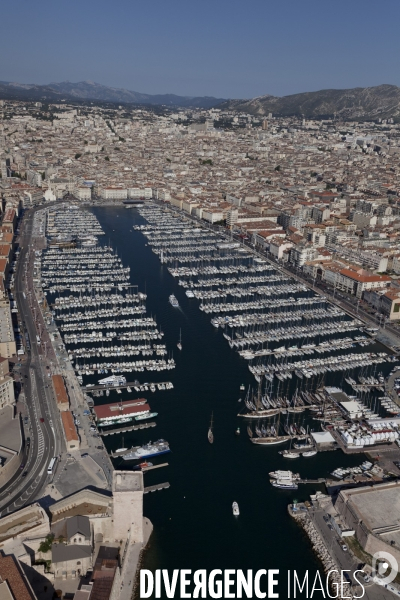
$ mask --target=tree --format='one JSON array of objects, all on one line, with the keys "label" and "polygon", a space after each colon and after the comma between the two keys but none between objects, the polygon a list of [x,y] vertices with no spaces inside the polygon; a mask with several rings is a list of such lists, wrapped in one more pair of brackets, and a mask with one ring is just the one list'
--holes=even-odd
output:
[{"label": "tree", "polygon": [[54,538],[54,534],[50,534],[46,536],[45,540],[40,543],[39,548],[38,547],[39,552],[45,553],[51,550],[52,545]]},{"label": "tree", "polygon": [[280,165],[278,165],[275,167],[275,171],[280,171],[281,168]]},{"label": "tree", "polygon": [[105,159],[107,161],[109,161],[110,160],[108,156],[106,156]]},{"label": "tree", "polygon": [[79,159],[82,155],[81,153],[76,153],[75,155],[75,159]]}]

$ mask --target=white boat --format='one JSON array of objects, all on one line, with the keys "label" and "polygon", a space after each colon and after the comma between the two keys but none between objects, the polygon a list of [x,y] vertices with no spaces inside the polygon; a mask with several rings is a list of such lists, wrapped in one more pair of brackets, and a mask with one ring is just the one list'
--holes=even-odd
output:
[{"label": "white boat", "polygon": [[299,457],[299,453],[297,453],[289,451],[285,451],[281,453],[284,458],[295,459]]},{"label": "white boat", "polygon": [[311,451],[307,451],[303,453],[302,454],[303,457],[311,457],[317,454],[317,451],[315,450],[309,450]]},{"label": "white boat", "polygon": [[179,303],[175,296],[172,293],[169,297],[169,301],[172,306],[176,308],[179,307]]},{"label": "white boat", "polygon": [[156,412],[149,412],[144,414],[136,416],[135,419],[136,421],[147,420],[145,419],[153,418],[158,416],[158,413]]},{"label": "white boat", "polygon": [[235,516],[239,516],[240,513],[238,504],[237,502],[233,502],[232,507],[233,515]]},{"label": "white boat", "polygon": [[181,330],[180,328],[180,333],[179,340],[177,344],[178,349],[181,350],[182,350],[182,343],[181,334]]},{"label": "white boat", "polygon": [[292,480],[291,481],[285,480],[271,480],[271,482],[272,486],[278,488],[282,489],[293,490],[298,489],[298,486],[296,482]]},{"label": "white boat", "polygon": [[108,385],[115,386],[122,385],[126,384],[126,379],[124,376],[120,375],[112,375],[110,376],[105,378],[97,381],[101,385]]},{"label": "white boat", "polygon": [[168,443],[161,439],[153,443],[150,442],[141,447],[134,449],[130,452],[124,455],[122,459],[127,460],[144,459],[148,457],[167,453],[171,452]]},{"label": "white boat", "polygon": [[214,440],[213,429],[213,413],[212,411],[210,426],[209,425],[208,436],[208,440],[210,444],[212,444]]},{"label": "white boat", "polygon": [[298,478],[299,476],[298,474],[294,474],[292,471],[286,470],[278,470],[276,471],[268,473],[271,478],[278,480],[292,480]]}]

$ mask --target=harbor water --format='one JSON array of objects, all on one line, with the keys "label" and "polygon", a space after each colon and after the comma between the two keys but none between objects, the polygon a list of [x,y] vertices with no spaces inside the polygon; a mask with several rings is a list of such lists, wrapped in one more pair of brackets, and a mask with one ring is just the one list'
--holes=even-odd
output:
[{"label": "harbor water", "polygon": [[[306,500],[319,487],[314,484],[302,485],[295,491],[278,490],[270,486],[268,472],[280,469],[291,469],[305,478],[313,479],[326,476],[337,467],[360,465],[365,458],[363,454],[348,456],[339,451],[318,453],[315,457],[287,460],[279,453],[286,445],[268,447],[251,444],[246,431],[247,422],[236,415],[243,408],[244,392],[240,392],[240,384],[257,386],[245,360],[227,344],[220,330],[211,326],[211,316],[198,310],[199,301],[188,297],[148,245],[146,237],[133,227],[145,222],[136,209],[127,211],[120,207],[92,208],[105,233],[104,242],[116,250],[124,266],[130,266],[131,283],[147,294],[147,316],[153,316],[164,336],[169,358],[175,358],[176,367],[173,371],[135,373],[126,380],[137,378],[141,383],[171,380],[175,386],[173,390],[129,394],[125,389],[121,396],[112,391],[109,397],[96,398],[96,404],[145,397],[153,410],[158,412],[156,428],[104,437],[108,451],[139,445],[164,437],[169,443],[172,452],[153,462],[168,462],[170,466],[145,473],[145,486],[168,481],[169,489],[145,495],[144,514],[153,522],[154,530],[141,567],[149,569],[208,569],[280,569],[281,597],[285,597],[287,570],[296,570],[300,575],[308,569],[310,574],[321,568],[303,531],[288,517],[287,506],[293,499]],[[326,384],[343,386],[343,372],[327,374]],[[320,430],[320,424],[303,413],[300,417],[303,425]],[[212,412],[214,423],[214,444],[208,444],[207,435]],[[116,468],[129,469],[132,464],[119,458],[114,461]],[[167,301],[171,293],[177,297],[181,308],[175,308]],[[240,517],[233,517],[232,501],[239,503]],[[176,347],[181,331],[183,351]],[[98,376],[88,379],[97,384]],[[234,435],[239,426],[241,435]]]}]

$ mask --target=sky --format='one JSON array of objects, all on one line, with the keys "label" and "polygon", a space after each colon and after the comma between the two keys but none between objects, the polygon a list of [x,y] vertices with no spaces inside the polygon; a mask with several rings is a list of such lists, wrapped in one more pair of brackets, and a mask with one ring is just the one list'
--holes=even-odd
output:
[{"label": "sky", "polygon": [[86,80],[149,94],[170,93],[193,96],[213,96],[221,98],[250,98],[264,94],[281,95],[330,88],[366,87],[387,83],[400,85],[400,0],[274,0],[111,0],[15,0],[11,3],[0,0],[0,81],[43,84],[68,80],[74,82]]}]

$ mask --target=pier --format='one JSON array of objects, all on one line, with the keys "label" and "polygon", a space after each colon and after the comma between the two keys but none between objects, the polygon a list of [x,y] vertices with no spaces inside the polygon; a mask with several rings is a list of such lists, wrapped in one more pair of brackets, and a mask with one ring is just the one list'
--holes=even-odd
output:
[{"label": "pier", "polygon": [[169,463],[163,463],[155,465],[154,465],[142,468],[142,472],[146,472],[152,470],[169,466]]},{"label": "pier", "polygon": [[121,433],[149,428],[157,426],[155,422],[150,422],[148,423],[144,423],[139,425],[135,425],[121,428],[109,430],[110,431],[99,431],[99,434],[103,436],[107,436],[116,434]]},{"label": "pier", "polygon": [[326,479],[324,478],[320,478],[316,479],[299,479],[295,481],[300,484],[322,484],[326,483]]},{"label": "pier", "polygon": [[170,483],[168,482],[164,482],[166,483],[162,483],[146,487],[145,487],[143,492],[144,494],[164,489],[168,489],[170,487]]}]

